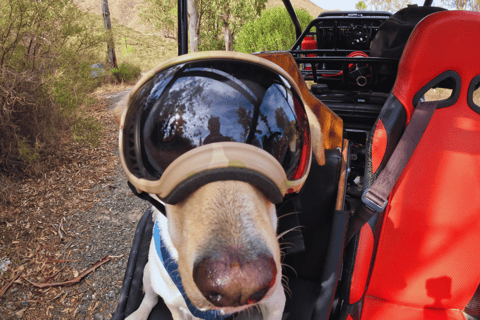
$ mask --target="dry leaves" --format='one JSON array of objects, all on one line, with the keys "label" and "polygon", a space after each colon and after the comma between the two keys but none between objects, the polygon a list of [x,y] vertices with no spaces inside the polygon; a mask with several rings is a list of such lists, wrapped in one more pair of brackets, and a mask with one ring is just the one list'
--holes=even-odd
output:
[{"label": "dry leaves", "polygon": [[[88,234],[88,227],[73,225],[70,216],[77,212],[89,210],[106,195],[106,190],[95,188],[100,184],[107,184],[119,162],[116,156],[118,127],[110,112],[107,101],[102,101],[88,111],[105,125],[104,137],[100,145],[94,148],[73,144],[62,159],[44,159],[58,165],[49,172],[44,174],[42,178],[19,181],[13,188],[17,191],[8,205],[0,210],[0,258],[7,257],[11,262],[8,271],[0,274],[0,315],[15,315],[20,318],[35,319],[72,319],[79,316],[78,308],[86,289],[82,289],[77,285],[82,282],[89,286],[83,279],[99,267],[110,260],[108,256],[80,273],[68,264],[76,260],[71,259],[72,252],[80,250],[76,245],[85,232]],[[88,309],[90,319],[93,312],[99,308],[99,301],[94,299]],[[13,290],[19,291],[14,300],[9,292]],[[71,229],[82,230],[74,233]],[[22,302],[18,297],[20,293]]]},{"label": "dry leaves", "polygon": [[29,279],[24,278],[25,280],[34,286],[38,288],[46,288],[56,286],[66,286],[74,284],[80,282],[80,280],[92,272],[97,268],[109,261],[110,261],[110,256],[103,257],[104,258],[85,270],[78,274],[78,271],[74,270],[74,278],[72,279],[61,282],[45,283],[37,283],[27,280]]}]

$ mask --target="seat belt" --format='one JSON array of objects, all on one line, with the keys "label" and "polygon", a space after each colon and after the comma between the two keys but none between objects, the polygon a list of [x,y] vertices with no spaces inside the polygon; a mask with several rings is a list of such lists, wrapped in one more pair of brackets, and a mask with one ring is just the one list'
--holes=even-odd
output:
[{"label": "seat belt", "polygon": [[358,206],[350,220],[346,238],[346,245],[351,240],[370,219],[374,214],[383,212],[388,202],[388,197],[412,155],[422,136],[425,131],[432,116],[437,106],[437,101],[419,102],[405,131],[391,156],[383,170],[371,186],[365,190],[362,196],[363,205]]}]

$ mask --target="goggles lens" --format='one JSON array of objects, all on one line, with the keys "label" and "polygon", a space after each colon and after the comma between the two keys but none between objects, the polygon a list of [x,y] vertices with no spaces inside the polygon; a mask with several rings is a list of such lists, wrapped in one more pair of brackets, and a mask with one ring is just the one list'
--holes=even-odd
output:
[{"label": "goggles lens", "polygon": [[124,126],[124,154],[129,170],[138,177],[149,180],[158,180],[168,166],[181,155],[196,147],[211,143],[227,141],[251,144],[266,151],[278,160],[284,169],[289,180],[295,180],[304,176],[310,157],[310,138],[308,122],[303,103],[293,88],[285,78],[264,66],[244,61],[222,59],[194,61],[177,65],[160,71],[147,81],[131,96]]}]

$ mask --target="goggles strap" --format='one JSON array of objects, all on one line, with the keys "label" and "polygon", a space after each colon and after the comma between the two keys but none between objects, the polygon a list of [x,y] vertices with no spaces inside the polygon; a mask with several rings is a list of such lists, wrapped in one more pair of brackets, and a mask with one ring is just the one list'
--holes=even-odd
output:
[{"label": "goggles strap", "polygon": [[164,205],[160,202],[155,199],[145,192],[138,193],[136,189],[130,181],[126,182],[130,188],[135,195],[140,198],[147,201],[155,207],[159,211],[165,216],[166,216],[166,210]]}]

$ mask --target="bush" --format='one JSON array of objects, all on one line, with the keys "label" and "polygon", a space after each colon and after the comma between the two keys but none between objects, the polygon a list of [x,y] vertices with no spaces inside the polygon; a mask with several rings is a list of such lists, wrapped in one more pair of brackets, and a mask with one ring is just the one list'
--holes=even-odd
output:
[{"label": "bush", "polygon": [[[94,23],[90,17],[80,12],[71,0],[44,0],[40,1],[22,0],[0,0],[0,79],[0,165],[0,174],[21,173],[33,168],[48,155],[55,155],[62,151],[60,143],[68,144],[70,138],[95,144],[102,130],[99,126],[92,123],[92,119],[86,116],[84,110],[94,101],[88,94],[99,84],[99,79],[92,79],[90,65],[102,59],[94,53],[96,48],[104,43],[104,34],[93,30]],[[88,132],[74,128],[88,128],[95,132]],[[77,135],[85,135],[85,140]],[[30,170],[33,174],[39,170]]]},{"label": "bush", "polygon": [[130,63],[126,62],[122,62],[118,67],[111,70],[110,69],[111,74],[115,76],[119,82],[131,82],[135,81],[140,77],[141,73],[141,69],[140,67]]},{"label": "bush", "polygon": [[[237,44],[233,46],[236,51],[248,53],[263,51],[287,50],[291,48],[295,42],[296,38],[295,30],[292,22],[287,10],[283,7],[274,7],[270,9],[262,11],[260,18],[245,24],[239,34],[237,40]],[[303,29],[314,19],[305,9],[295,9],[298,18]]]}]

